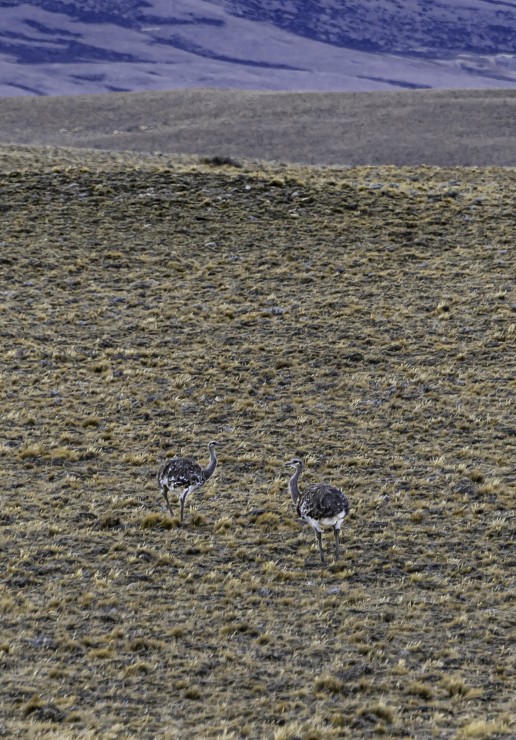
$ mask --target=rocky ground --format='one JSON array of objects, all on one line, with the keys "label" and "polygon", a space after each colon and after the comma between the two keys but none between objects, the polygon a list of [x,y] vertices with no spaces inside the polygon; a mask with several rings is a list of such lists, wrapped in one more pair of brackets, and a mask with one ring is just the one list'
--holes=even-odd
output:
[{"label": "rocky ground", "polygon": [[[497,738],[515,734],[510,712],[514,671],[508,638],[512,615],[510,577],[514,487],[514,249],[515,170],[505,169],[362,168],[334,169],[258,165],[4,147],[0,149],[1,204],[0,381],[4,433],[0,453],[3,486],[0,531],[3,571],[0,593],[1,734],[11,737],[348,738],[386,737]],[[329,564],[321,567],[312,530],[298,522],[288,495],[286,460],[301,454],[308,464],[301,486],[323,479],[343,487],[352,502],[340,560],[334,563],[331,534],[324,538]],[[213,479],[189,501],[184,529],[165,509],[156,482],[157,467],[170,454],[189,454],[207,462],[208,440],[220,440],[220,465]]]}]

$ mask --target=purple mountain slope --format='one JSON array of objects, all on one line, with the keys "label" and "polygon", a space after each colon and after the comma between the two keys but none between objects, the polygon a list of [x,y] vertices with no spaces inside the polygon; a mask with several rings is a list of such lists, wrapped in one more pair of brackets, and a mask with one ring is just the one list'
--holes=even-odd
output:
[{"label": "purple mountain slope", "polygon": [[349,3],[338,0],[109,0],[34,0],[30,3],[0,0],[0,96],[74,94],[207,87],[283,90],[385,90],[399,88],[516,88],[516,0],[365,0]]}]

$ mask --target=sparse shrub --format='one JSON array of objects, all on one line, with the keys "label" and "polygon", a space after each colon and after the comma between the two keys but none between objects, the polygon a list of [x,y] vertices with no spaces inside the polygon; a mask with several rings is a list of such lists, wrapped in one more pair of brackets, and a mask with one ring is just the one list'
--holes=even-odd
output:
[{"label": "sparse shrub", "polygon": [[142,529],[160,529],[169,530],[180,526],[179,518],[171,519],[169,516],[157,513],[150,513],[145,516],[141,523]]},{"label": "sparse shrub", "polygon": [[152,650],[158,650],[162,649],[164,645],[163,642],[150,637],[145,637],[144,636],[135,638],[129,642],[128,647],[133,652],[144,652]]},{"label": "sparse shrub", "polygon": [[231,623],[223,626],[220,630],[220,634],[223,636],[233,636],[237,634],[247,634],[255,637],[259,634],[257,629],[254,626],[244,622],[238,623]]},{"label": "sparse shrub", "polygon": [[203,695],[199,687],[193,686],[189,686],[185,691],[185,696],[187,699],[194,700],[199,700],[201,699]]},{"label": "sparse shrub", "polygon": [[510,726],[502,721],[488,721],[481,719],[471,721],[460,729],[457,735],[458,740],[468,740],[472,738],[479,740],[490,740],[495,737],[502,736],[506,736],[510,734]]},{"label": "sparse shrub", "polygon": [[42,699],[38,694],[34,694],[28,702],[24,706],[22,710],[23,717],[33,713],[36,709],[41,707],[45,704]]},{"label": "sparse shrub", "polygon": [[343,713],[339,712],[334,712],[330,718],[331,725],[336,728],[343,728],[347,726],[349,721],[347,717]]},{"label": "sparse shrub", "polygon": [[[274,732],[273,740],[308,740],[307,728],[300,724],[290,722],[280,729]],[[313,735],[309,736],[313,739]]]},{"label": "sparse shrub", "polygon": [[186,626],[178,625],[175,626],[169,629],[168,634],[171,637],[176,638],[180,637],[185,634],[186,630]]},{"label": "sparse shrub", "polygon": [[415,695],[427,700],[431,699],[433,696],[433,690],[429,685],[422,682],[417,682],[417,681],[409,684],[407,688],[407,692]]},{"label": "sparse shrub", "polygon": [[263,634],[259,634],[256,640],[257,644],[262,645],[266,645],[271,643],[271,635],[267,633],[261,633]]},{"label": "sparse shrub", "polygon": [[393,723],[395,718],[395,714],[394,710],[383,702],[379,702],[366,706],[365,708],[361,709],[359,714],[363,716],[373,715],[383,720],[389,724]]},{"label": "sparse shrub", "polygon": [[338,678],[332,674],[326,673],[317,677],[314,683],[314,687],[316,691],[323,691],[329,693],[345,693],[345,684]]},{"label": "sparse shrub", "polygon": [[112,529],[117,528],[122,526],[122,521],[119,513],[115,512],[110,512],[101,517],[100,521],[100,525],[101,529]]},{"label": "sparse shrub", "polygon": [[199,528],[204,526],[207,524],[207,520],[205,516],[199,512],[192,510],[190,517],[190,525]]},{"label": "sparse shrub", "polygon": [[256,525],[268,529],[276,529],[279,523],[279,516],[274,512],[265,511],[256,517]]},{"label": "sparse shrub", "polygon": [[419,510],[414,512],[410,515],[410,520],[415,523],[421,523],[425,518],[425,514],[423,511]]},{"label": "sparse shrub", "polygon": [[124,673],[125,676],[131,676],[143,674],[147,674],[152,672],[152,667],[149,663],[142,661],[138,661],[125,668]]},{"label": "sparse shrub", "polygon": [[466,696],[469,691],[470,691],[470,687],[465,684],[464,680],[460,677],[446,677],[441,680],[441,684],[448,692],[449,696]]},{"label": "sparse shrub", "polygon": [[233,522],[229,517],[223,517],[219,519],[214,523],[214,532],[219,533],[224,532],[232,528]]},{"label": "sparse shrub", "polygon": [[237,168],[241,168],[242,164],[237,160],[232,157],[228,156],[220,155],[213,155],[215,156],[205,157],[200,160],[205,164],[216,167],[226,166],[231,167]]},{"label": "sparse shrub", "polygon": [[104,647],[102,648],[97,648],[93,650],[90,650],[88,654],[90,658],[94,659],[98,659],[105,660],[112,658],[114,655],[114,651],[110,648]]},{"label": "sparse shrub", "polygon": [[85,428],[92,427],[96,428],[100,426],[101,420],[99,417],[93,416],[89,416],[91,417],[87,417],[83,420],[82,425]]},{"label": "sparse shrub", "polygon": [[146,453],[126,453],[122,456],[122,460],[126,465],[139,466],[143,465],[146,463],[150,462],[149,457]]}]

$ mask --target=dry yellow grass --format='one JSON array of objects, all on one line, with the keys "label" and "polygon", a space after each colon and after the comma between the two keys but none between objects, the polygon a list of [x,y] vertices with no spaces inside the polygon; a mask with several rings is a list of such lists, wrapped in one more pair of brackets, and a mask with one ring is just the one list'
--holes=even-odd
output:
[{"label": "dry yellow grass", "polygon": [[[514,484],[514,213],[516,176],[513,170],[406,168],[330,170],[245,165],[242,169],[131,156],[8,150],[0,173],[2,204],[0,391],[3,411],[0,611],[1,733],[15,737],[226,737],[230,738],[501,737],[515,734],[510,712],[514,677],[508,638],[512,618],[510,580]],[[353,509],[343,532],[341,561],[321,568],[312,532],[298,523],[288,497],[286,459],[304,454],[308,465],[305,482],[327,479],[345,489]],[[191,498],[186,528],[165,513],[155,478],[158,465],[171,452],[205,457],[207,441],[221,439],[220,466],[213,480]]]}]

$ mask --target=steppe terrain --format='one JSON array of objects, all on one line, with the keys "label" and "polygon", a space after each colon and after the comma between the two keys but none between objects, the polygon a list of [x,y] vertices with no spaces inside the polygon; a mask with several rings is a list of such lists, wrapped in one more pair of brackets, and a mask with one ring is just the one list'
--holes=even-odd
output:
[{"label": "steppe terrain", "polygon": [[[143,155],[1,146],[0,151],[1,398],[2,406],[0,547],[2,554],[0,664],[0,736],[27,738],[270,738],[274,740],[387,737],[428,738],[501,738],[514,736],[514,659],[509,640],[513,620],[514,450],[515,225],[516,171],[508,168],[360,167],[344,169]],[[320,566],[314,534],[298,521],[288,496],[286,460],[303,455],[308,465],[301,485],[327,479],[347,491],[352,509],[342,535],[343,555],[334,563],[330,535],[324,538],[329,564]],[[166,511],[155,480],[158,466],[169,454],[190,454],[206,462],[208,440],[220,440],[220,465],[213,479],[190,500],[184,529]]]},{"label": "steppe terrain", "polygon": [[116,151],[160,152],[176,155],[217,156],[307,164],[356,166],[365,165],[516,166],[516,90],[430,90],[363,93],[298,93],[192,89],[170,91],[71,96],[6,98],[0,99],[0,142],[27,145],[80,147]]}]

